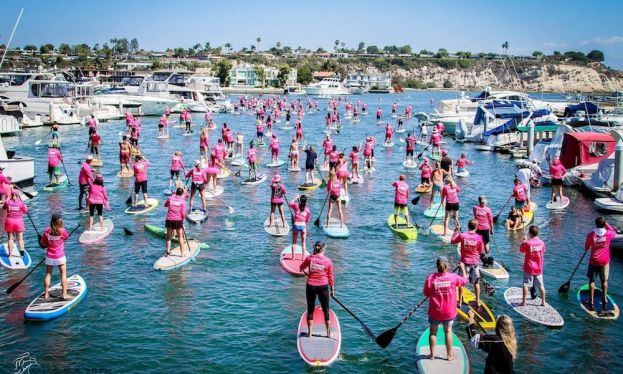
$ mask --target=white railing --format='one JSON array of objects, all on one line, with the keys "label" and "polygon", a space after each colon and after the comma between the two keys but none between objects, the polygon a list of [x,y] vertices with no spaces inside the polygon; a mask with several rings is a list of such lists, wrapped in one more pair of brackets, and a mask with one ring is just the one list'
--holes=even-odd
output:
[{"label": "white railing", "polygon": [[19,123],[15,117],[6,115],[2,115],[1,117],[0,115],[0,134],[4,134],[13,133],[21,131],[21,127]]}]

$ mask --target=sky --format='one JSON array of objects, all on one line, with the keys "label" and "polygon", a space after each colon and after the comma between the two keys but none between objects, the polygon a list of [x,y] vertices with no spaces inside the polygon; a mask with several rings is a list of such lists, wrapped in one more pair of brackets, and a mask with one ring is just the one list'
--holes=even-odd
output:
[{"label": "sky", "polygon": [[260,37],[260,50],[268,49],[280,41],[282,46],[332,49],[336,39],[345,42],[347,47],[356,48],[360,41],[370,45],[411,45],[414,51],[445,48],[449,51],[502,52],[501,43],[509,41],[509,55],[529,55],[534,51],[545,52],[576,50],[586,53],[595,48],[605,53],[606,65],[623,70],[623,1],[530,0],[514,1],[394,0],[381,1],[363,0],[352,1],[342,0],[289,1],[267,0],[256,1],[238,0],[217,1],[181,0],[108,0],[104,1],[82,0],[2,0],[0,6],[0,44],[6,44],[20,9],[25,9],[11,46],[51,43],[57,47],[59,43],[100,45],[112,38],[137,38],[142,49],[153,50],[189,46],[209,41],[213,47],[231,43],[234,49],[248,48]]}]

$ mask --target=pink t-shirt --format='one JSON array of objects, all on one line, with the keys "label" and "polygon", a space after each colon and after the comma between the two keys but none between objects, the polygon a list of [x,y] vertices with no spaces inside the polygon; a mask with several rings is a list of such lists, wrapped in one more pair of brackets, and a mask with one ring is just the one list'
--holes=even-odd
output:
[{"label": "pink t-shirt", "polygon": [[200,137],[200,147],[208,147],[209,145],[209,138],[207,134],[202,134]]},{"label": "pink t-shirt", "polygon": [[331,260],[327,257],[323,255],[309,255],[300,266],[301,271],[309,267],[307,283],[312,286],[323,286],[328,284],[334,286],[333,267]]},{"label": "pink t-shirt", "polygon": [[520,252],[525,254],[524,261],[523,270],[527,273],[533,275],[541,275],[543,272],[543,258],[546,248],[544,243],[537,237],[526,240],[522,243],[520,247]]},{"label": "pink t-shirt", "polygon": [[43,233],[41,243],[45,248],[47,246],[46,257],[50,259],[57,259],[61,258],[65,256],[64,247],[64,242],[69,236],[68,232],[63,228],[60,235],[53,235],[51,232],[51,228],[47,228]]},{"label": "pink t-shirt", "polygon": [[181,157],[177,156],[173,156],[171,160],[170,170],[174,171],[178,171],[184,167],[183,159]]},{"label": "pink t-shirt", "polygon": [[341,183],[338,179],[333,181],[328,181],[327,184],[327,189],[330,195],[333,196],[340,196],[341,190]]},{"label": "pink t-shirt", "polygon": [[197,184],[201,184],[207,182],[207,179],[205,174],[204,171],[199,168],[195,167],[192,168],[192,169],[186,172],[185,176],[186,178],[191,177],[192,177],[192,182]]},{"label": "pink t-shirt", "polygon": [[352,151],[349,156],[352,164],[358,164],[359,160],[359,152]]},{"label": "pink t-shirt", "polygon": [[324,153],[327,154],[328,154],[331,152],[333,144],[332,140],[328,139],[325,139],[323,142]]},{"label": "pink t-shirt", "polygon": [[442,321],[454,319],[457,314],[457,288],[467,284],[467,279],[463,278],[455,273],[433,273],[426,279],[423,290],[424,295],[429,297],[429,304],[428,315],[433,319]]},{"label": "pink t-shirt", "polygon": [[88,199],[87,197],[87,202],[89,205],[94,204],[102,204],[106,207],[108,207],[108,200],[106,191],[105,187],[91,183],[90,185]]},{"label": "pink t-shirt", "polygon": [[183,221],[185,218],[186,206],[186,202],[185,197],[174,194],[167,199],[164,206],[167,208],[167,214],[166,219],[172,221]]},{"label": "pink t-shirt", "polygon": [[585,249],[591,249],[591,255],[588,263],[593,266],[602,266],[608,264],[610,261],[610,241],[616,236],[616,232],[609,228],[608,228],[603,235],[599,235],[593,230],[587,235],[585,243]]},{"label": "pink t-shirt", "polygon": [[518,184],[514,186],[512,195],[514,196],[517,201],[525,201],[526,199],[525,187],[522,183],[518,183]]},{"label": "pink t-shirt", "polygon": [[553,179],[562,179],[564,175],[567,171],[563,165],[559,163],[558,164],[552,165],[550,167],[550,174]]},{"label": "pink t-shirt", "polygon": [[469,164],[469,161],[465,158],[459,158],[456,163],[457,168],[463,168]]},{"label": "pink t-shirt", "polygon": [[294,219],[295,223],[298,222],[303,222],[308,223],[310,219],[311,215],[308,207],[306,206],[304,210],[302,212],[300,209],[299,204],[297,201],[293,201],[288,205],[293,209],[294,215]]},{"label": "pink t-shirt", "polygon": [[271,191],[271,203],[277,204],[282,203],[283,203],[284,199],[285,194],[286,195],[287,191],[284,185],[280,183],[273,183],[270,185]]},{"label": "pink t-shirt", "polygon": [[273,150],[278,150],[279,148],[279,140],[275,138],[272,138],[270,142],[270,148]]},{"label": "pink t-shirt", "polygon": [[421,178],[430,178],[432,173],[432,169],[429,164],[425,163],[418,168],[421,170]]},{"label": "pink t-shirt", "polygon": [[248,151],[248,153],[247,158],[249,162],[256,162],[256,152],[255,148],[250,148]]},{"label": "pink t-shirt", "polygon": [[443,186],[441,197],[441,201],[448,200],[445,202],[453,204],[458,203],[459,203],[458,194],[460,191],[458,185],[452,188],[451,184],[447,184]]},{"label": "pink t-shirt", "polygon": [[480,255],[482,252],[484,247],[482,237],[478,234],[474,232],[469,232],[461,233],[456,230],[452,237],[451,242],[452,244],[456,244],[460,243],[461,247],[461,256],[460,261],[465,264],[472,265],[477,265],[480,260]]},{"label": "pink t-shirt", "polygon": [[63,159],[59,150],[55,148],[50,148],[48,151],[48,165],[52,167],[54,167],[58,166],[61,161],[63,161]]},{"label": "pink t-shirt", "polygon": [[329,155],[329,161],[332,162],[337,162],[339,158],[339,152],[337,151],[331,151]]},{"label": "pink t-shirt", "polygon": [[78,179],[78,183],[84,185],[88,184],[94,180],[92,172],[90,166],[87,162],[83,162],[80,169]]},{"label": "pink t-shirt", "polygon": [[4,203],[3,208],[7,213],[6,220],[18,220],[23,222],[22,215],[28,212],[26,205],[20,200],[9,199]]},{"label": "pink t-shirt", "polygon": [[413,151],[415,149],[416,139],[415,137],[411,136],[406,139],[407,148],[405,148],[409,151]]},{"label": "pink t-shirt", "polygon": [[431,142],[433,146],[435,146],[439,145],[442,139],[442,138],[441,134],[437,133],[435,133],[431,135]]},{"label": "pink t-shirt", "polygon": [[489,207],[477,205],[473,207],[473,211],[474,217],[478,222],[477,229],[480,230],[490,230],[492,223],[492,213]]},{"label": "pink t-shirt", "polygon": [[147,181],[147,170],[149,166],[149,162],[145,160],[141,160],[139,161],[134,163],[133,167],[133,171],[135,176],[135,180],[136,182],[140,182]]},{"label": "pink t-shirt", "polygon": [[404,181],[394,181],[392,184],[393,187],[395,187],[395,198],[394,200],[396,204],[400,204],[405,205],[408,203],[409,192],[409,188],[408,184]]}]

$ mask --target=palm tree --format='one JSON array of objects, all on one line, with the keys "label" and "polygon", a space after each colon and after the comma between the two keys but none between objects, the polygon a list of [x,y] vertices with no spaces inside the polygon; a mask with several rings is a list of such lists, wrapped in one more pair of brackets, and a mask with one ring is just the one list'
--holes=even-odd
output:
[{"label": "palm tree", "polygon": [[503,51],[504,49],[504,53],[506,56],[509,47],[509,43],[510,42],[506,41],[502,44]]},{"label": "palm tree", "polygon": [[255,45],[251,45],[250,48],[250,49],[252,52],[256,50],[256,46]]},{"label": "palm tree", "polygon": [[260,51],[260,47],[261,37],[257,37],[256,39],[257,45],[257,50]]},{"label": "palm tree", "polygon": [[230,52],[232,48],[232,44],[228,42],[226,43],[225,43],[224,47],[225,45],[225,47],[229,54],[229,52]]},{"label": "palm tree", "polygon": [[279,42],[276,42],[276,48],[279,49],[280,49],[281,45],[281,42],[277,41]]},{"label": "palm tree", "polygon": [[344,51],[345,47],[345,42],[341,42],[340,46],[341,46],[342,51]]},{"label": "palm tree", "polygon": [[340,43],[340,42],[337,38],[334,43],[335,45],[334,49],[336,52],[338,47]]}]

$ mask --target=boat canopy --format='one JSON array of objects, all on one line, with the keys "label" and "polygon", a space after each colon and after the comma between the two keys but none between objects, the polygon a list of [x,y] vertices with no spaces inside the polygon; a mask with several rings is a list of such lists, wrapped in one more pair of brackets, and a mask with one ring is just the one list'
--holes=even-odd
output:
[{"label": "boat canopy", "polygon": [[563,166],[568,169],[580,165],[595,164],[604,159],[609,157],[614,151],[616,140],[609,134],[590,132],[574,132],[572,133],[565,133],[564,136],[560,154],[560,160]]},{"label": "boat canopy", "polygon": [[582,102],[574,105],[570,105],[566,107],[564,113],[563,117],[571,117],[575,116],[578,111],[583,111],[587,114],[595,114],[599,111],[599,107],[595,104],[590,102]]},{"label": "boat canopy", "polygon": [[608,159],[604,159],[599,162],[597,170],[591,175],[590,182],[592,186],[601,188],[606,187],[612,190],[613,186],[614,176],[615,160],[610,158]]}]

